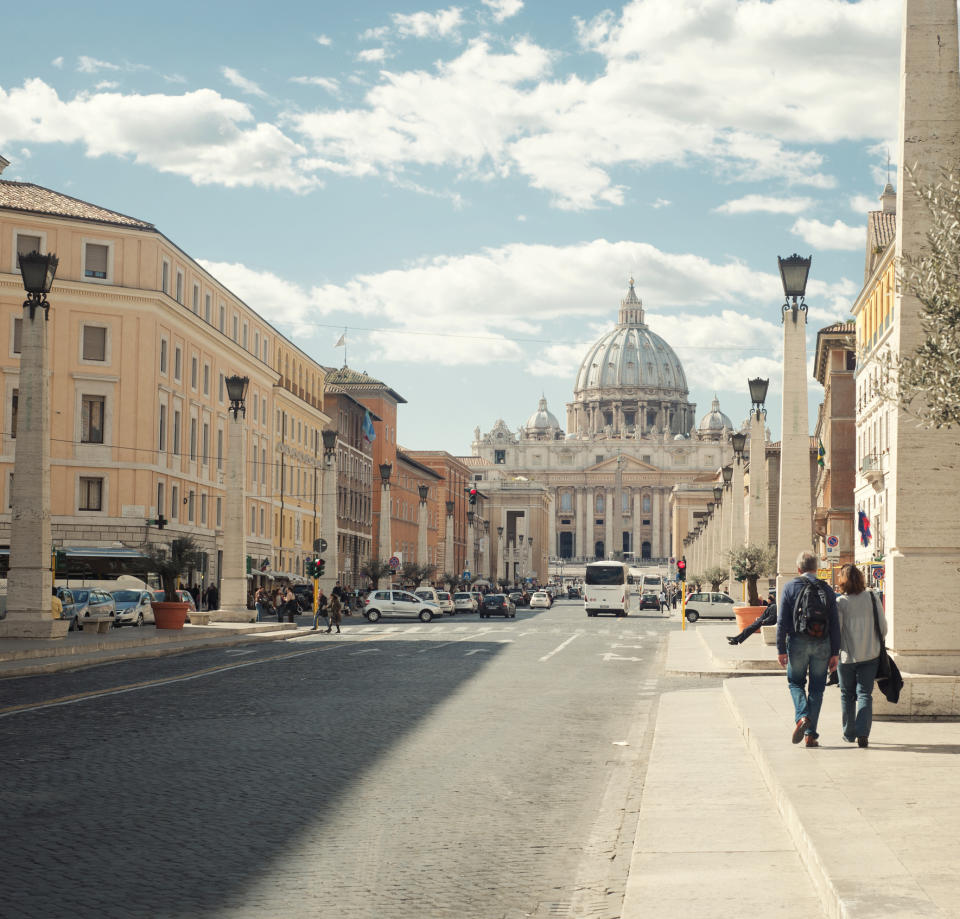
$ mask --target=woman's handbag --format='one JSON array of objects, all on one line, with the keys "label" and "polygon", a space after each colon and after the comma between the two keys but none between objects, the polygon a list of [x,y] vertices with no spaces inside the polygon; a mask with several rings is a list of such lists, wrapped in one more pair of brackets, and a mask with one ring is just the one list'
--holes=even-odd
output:
[{"label": "woman's handbag", "polygon": [[893,659],[889,657],[885,645],[885,640],[880,630],[877,606],[878,602],[876,594],[871,591],[875,626],[880,645],[880,650],[876,683],[889,702],[896,704],[899,700],[900,694],[904,684],[899,668]]}]

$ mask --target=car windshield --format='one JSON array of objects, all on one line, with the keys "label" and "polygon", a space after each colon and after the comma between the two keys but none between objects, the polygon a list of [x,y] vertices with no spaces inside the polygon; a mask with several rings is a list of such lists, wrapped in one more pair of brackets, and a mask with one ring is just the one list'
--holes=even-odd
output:
[{"label": "car windshield", "polygon": [[467,600],[471,599],[471,595],[468,593],[457,593],[453,596],[455,600]]},{"label": "car windshield", "polygon": [[501,602],[505,599],[504,595],[500,594],[493,594],[485,596],[485,602]]},{"label": "car windshield", "polygon": [[112,595],[117,602],[136,602],[140,596],[139,591],[131,590],[117,590],[112,593]]},{"label": "car windshield", "polygon": [[625,580],[624,568],[619,565],[598,565],[586,567],[585,579],[586,585],[599,586],[607,586],[620,585],[624,584]]}]

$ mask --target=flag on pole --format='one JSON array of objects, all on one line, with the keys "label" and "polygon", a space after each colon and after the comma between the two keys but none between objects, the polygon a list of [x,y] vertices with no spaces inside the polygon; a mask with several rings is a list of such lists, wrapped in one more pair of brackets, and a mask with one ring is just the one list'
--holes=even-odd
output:
[{"label": "flag on pole", "polygon": [[817,461],[818,467],[824,468],[825,462],[825,448],[822,442],[822,439],[818,438],[818,442]]},{"label": "flag on pole", "polygon": [[334,347],[345,347],[346,343],[345,332],[339,338]]},{"label": "flag on pole", "polygon": [[370,415],[369,410],[365,410],[365,414],[362,426],[362,431],[365,438],[368,443],[372,443],[375,439],[375,432],[373,423]]},{"label": "flag on pole", "polygon": [[867,514],[861,509],[858,513],[858,529],[860,534],[861,544],[865,547],[869,545],[872,537],[869,518]]}]

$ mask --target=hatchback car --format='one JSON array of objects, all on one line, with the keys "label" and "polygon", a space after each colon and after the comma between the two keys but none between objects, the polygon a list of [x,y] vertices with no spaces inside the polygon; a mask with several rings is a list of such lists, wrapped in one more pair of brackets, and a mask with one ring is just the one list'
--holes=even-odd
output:
[{"label": "hatchback car", "polygon": [[484,597],[480,610],[480,618],[488,618],[492,615],[502,615],[506,618],[516,618],[516,607],[510,598],[503,594],[489,594]]},{"label": "hatchback car", "polygon": [[115,625],[119,627],[126,622],[136,626],[141,626],[146,622],[154,622],[151,592],[147,590],[127,589],[119,589],[110,592],[115,601],[116,611]]},{"label": "hatchback car", "polygon": [[640,598],[639,607],[640,610],[654,610],[661,611],[660,602],[658,594],[650,593],[643,593]]},{"label": "hatchback car", "polygon": [[453,601],[456,612],[465,612],[469,613],[476,612],[478,608],[478,602],[471,593],[465,592],[458,592],[453,595]]},{"label": "hatchback car", "polygon": [[74,604],[73,612],[82,630],[84,619],[114,618],[116,609],[115,602],[110,593],[97,588],[71,588]]},{"label": "hatchback car", "polygon": [[441,591],[437,591],[437,604],[443,614],[454,615],[455,611],[455,606],[453,598],[449,592]]},{"label": "hatchback car", "polygon": [[735,619],[734,608],[734,600],[725,593],[701,592],[688,595],[686,602],[686,619],[690,622],[696,622],[699,618]]},{"label": "hatchback car", "polygon": [[367,598],[363,614],[371,622],[377,622],[383,617],[395,617],[418,618],[424,622],[429,622],[434,618],[442,615],[439,607],[405,591],[399,590],[378,590],[370,593]]},{"label": "hatchback car", "polygon": [[544,591],[538,591],[533,594],[530,599],[529,605],[531,609],[537,608],[548,609],[552,606],[552,600],[549,594]]}]

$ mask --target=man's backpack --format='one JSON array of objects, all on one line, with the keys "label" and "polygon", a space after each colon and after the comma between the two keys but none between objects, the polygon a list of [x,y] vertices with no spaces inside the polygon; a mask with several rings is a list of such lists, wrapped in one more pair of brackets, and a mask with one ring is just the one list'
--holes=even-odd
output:
[{"label": "man's backpack", "polygon": [[827,638],[829,633],[828,598],[827,585],[822,580],[803,577],[803,584],[800,589],[794,608],[794,630],[796,634],[803,634],[816,639]]}]

